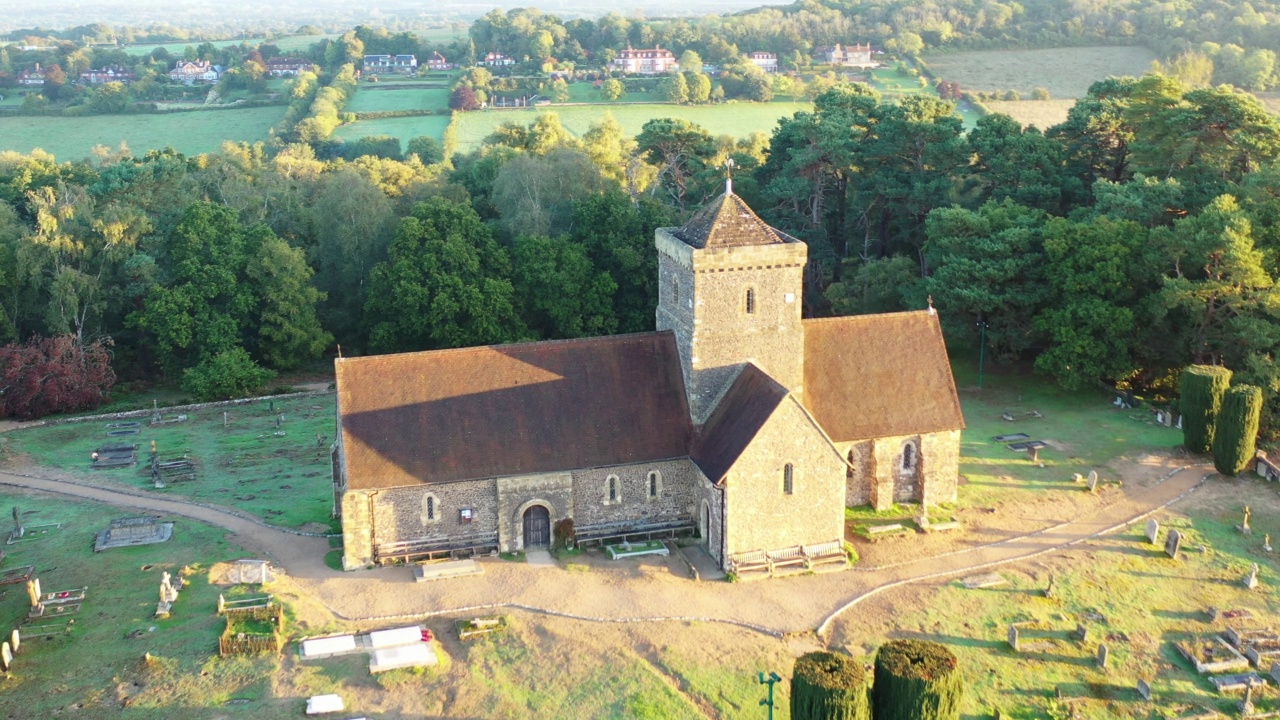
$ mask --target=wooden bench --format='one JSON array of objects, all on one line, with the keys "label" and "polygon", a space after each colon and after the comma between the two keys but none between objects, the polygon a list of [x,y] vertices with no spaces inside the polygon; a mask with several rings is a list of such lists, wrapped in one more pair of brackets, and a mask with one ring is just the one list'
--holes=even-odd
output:
[{"label": "wooden bench", "polygon": [[732,571],[740,575],[744,573],[759,570],[771,570],[771,565],[766,553],[763,551],[751,551],[732,556],[730,564]]},{"label": "wooden bench", "polygon": [[808,560],[803,553],[801,545],[796,547],[770,551],[766,553],[769,563],[769,568],[771,575],[776,568],[794,565],[803,565],[808,568]]},{"label": "wooden bench", "polygon": [[801,547],[802,553],[806,559],[808,567],[826,563],[844,563],[848,561],[843,546],[839,540],[826,543],[823,543]]}]

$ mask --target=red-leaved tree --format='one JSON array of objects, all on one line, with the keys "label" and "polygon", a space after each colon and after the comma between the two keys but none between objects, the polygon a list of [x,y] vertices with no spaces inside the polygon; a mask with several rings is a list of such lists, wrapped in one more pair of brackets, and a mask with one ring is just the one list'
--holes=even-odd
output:
[{"label": "red-leaved tree", "polygon": [[83,347],[76,343],[73,335],[43,338],[35,337],[23,344],[12,344],[0,347],[0,417],[12,417],[25,420],[39,418],[51,413],[93,409],[103,402],[116,379],[107,348],[111,343],[110,339],[97,341]]}]

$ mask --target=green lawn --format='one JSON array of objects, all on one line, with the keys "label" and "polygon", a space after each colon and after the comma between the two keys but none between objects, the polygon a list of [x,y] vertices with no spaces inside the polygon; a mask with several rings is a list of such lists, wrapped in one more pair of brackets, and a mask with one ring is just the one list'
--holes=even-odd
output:
[{"label": "green lawn", "polygon": [[[98,483],[114,482],[163,495],[171,494],[239,509],[253,514],[273,524],[298,528],[312,522],[311,530],[327,530],[332,508],[329,450],[334,430],[334,395],[275,400],[273,413],[265,401],[228,408],[229,426],[223,430],[223,408],[188,412],[188,422],[151,427],[143,417],[139,435],[116,438],[107,436],[106,422],[71,423],[12,432],[5,436],[10,450],[30,455],[37,463],[67,470]],[[162,458],[188,454],[198,466],[197,480],[173,484],[162,490],[154,490],[144,466],[153,439]],[[122,442],[139,444],[139,469],[89,471],[89,456],[96,447]],[[280,413],[287,417],[278,431],[273,420]]]},{"label": "green lawn", "polygon": [[450,123],[450,117],[446,115],[434,115],[432,116],[412,116],[359,121],[352,124],[340,126],[334,133],[334,137],[344,140],[355,140],[366,136],[389,135],[401,139],[402,148],[406,146],[410,139],[420,136],[429,136],[442,141],[444,131]]},{"label": "green lawn", "polygon": [[103,144],[114,149],[124,141],[135,155],[141,155],[148,150],[169,146],[188,155],[216,151],[225,140],[257,142],[267,140],[269,129],[282,119],[285,108],[281,106],[179,113],[74,117],[0,117],[0,150],[13,150],[26,153],[38,147],[52,153],[60,160],[75,160],[87,157],[94,146]]},{"label": "green lawn", "polygon": [[393,85],[389,88],[382,88],[383,83],[362,83],[357,91],[346,107],[346,111],[355,113],[418,110],[447,111],[450,92],[447,88],[398,88]]},{"label": "green lawn", "polygon": [[[598,89],[590,82],[577,82],[569,85],[569,102],[578,103],[606,103],[601,97]],[[624,88],[629,88],[618,102],[657,102],[661,100],[657,92],[638,92],[629,90],[636,84],[627,82],[624,78]]]},{"label": "green lawn", "polygon": [[[219,589],[207,582],[208,565],[247,556],[245,552],[227,542],[225,530],[178,518],[170,542],[92,553],[93,533],[106,528],[111,519],[137,514],[125,509],[46,496],[0,493],[6,517],[14,504],[22,509],[26,525],[61,522],[62,529],[34,536],[38,539],[5,546],[4,569],[34,565],[44,593],[89,587],[70,636],[36,637],[35,625],[66,625],[66,619],[36,620],[21,629],[23,639],[11,673],[6,674],[0,707],[13,717],[46,718],[68,715],[87,718],[118,717],[124,698],[128,698],[130,718],[277,718],[301,714],[292,701],[271,700],[270,676],[281,667],[277,658],[217,659],[217,643],[224,621],[214,613]],[[30,609],[25,586],[14,584],[0,587],[0,630],[6,638]],[[162,571],[168,571],[175,579],[185,564],[194,568],[168,620],[153,619]],[[234,697],[245,702],[225,706]]]},{"label": "green lawn", "polygon": [[569,132],[581,136],[608,111],[630,135],[638,134],[646,121],[656,118],[680,118],[696,123],[714,135],[746,136],[753,132],[771,133],[779,119],[813,108],[809,103],[774,102],[770,103],[737,103],[709,106],[683,106],[660,104],[630,105],[606,104],[587,106],[565,106],[546,108],[514,110],[492,110],[457,114],[458,150],[464,152],[474,149],[502,123],[515,122],[528,125],[544,112],[555,112]]}]

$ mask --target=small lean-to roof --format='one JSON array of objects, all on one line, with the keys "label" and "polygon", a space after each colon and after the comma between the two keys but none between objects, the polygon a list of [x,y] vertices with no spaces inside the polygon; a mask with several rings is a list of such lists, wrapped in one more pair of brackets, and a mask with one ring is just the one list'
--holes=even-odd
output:
[{"label": "small lean-to roof", "polygon": [[752,363],[748,363],[726,392],[705,424],[691,454],[693,460],[712,483],[719,483],[788,394],[788,390]]},{"label": "small lean-to roof", "polygon": [[553,341],[343,359],[336,361],[337,388],[347,481],[351,489],[386,488],[664,460],[686,456],[692,431],[674,334],[669,331],[577,340]]},{"label": "small lean-to roof", "polygon": [[804,320],[805,346],[804,403],[832,440],[838,442],[962,429],[964,422],[938,318],[933,310]]},{"label": "small lean-to roof", "polygon": [[794,238],[771,227],[758,217],[744,201],[731,192],[726,192],[695,213],[685,225],[673,231],[674,236],[696,249],[776,244],[798,241]]}]

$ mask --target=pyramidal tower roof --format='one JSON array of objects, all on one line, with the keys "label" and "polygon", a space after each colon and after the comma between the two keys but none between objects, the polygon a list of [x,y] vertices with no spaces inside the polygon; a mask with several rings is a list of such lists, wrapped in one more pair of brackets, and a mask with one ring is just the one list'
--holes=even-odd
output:
[{"label": "pyramidal tower roof", "polygon": [[797,242],[796,239],[770,226],[760,219],[744,201],[727,188],[726,192],[702,208],[674,233],[680,240],[697,249],[721,247],[750,246]]}]

